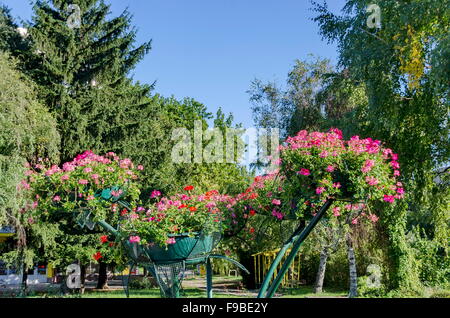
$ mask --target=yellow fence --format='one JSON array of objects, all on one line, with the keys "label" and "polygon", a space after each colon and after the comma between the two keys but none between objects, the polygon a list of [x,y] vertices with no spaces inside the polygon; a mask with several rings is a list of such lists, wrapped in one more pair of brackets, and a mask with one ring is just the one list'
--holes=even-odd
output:
[{"label": "yellow fence", "polygon": [[[252,255],[254,259],[254,266],[255,278],[256,284],[261,284],[269,269],[273,261],[276,257],[280,249],[269,251],[254,254]],[[300,254],[298,254],[292,263],[287,272],[284,276],[280,286],[282,287],[288,288],[297,287],[300,285]],[[281,268],[287,256],[291,252],[288,250],[275,270],[272,279],[275,277]]]}]

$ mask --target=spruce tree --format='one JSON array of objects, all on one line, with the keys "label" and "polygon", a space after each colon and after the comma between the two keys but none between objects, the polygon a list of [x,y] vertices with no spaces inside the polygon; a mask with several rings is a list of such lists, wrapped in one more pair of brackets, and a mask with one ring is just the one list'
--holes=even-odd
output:
[{"label": "spruce tree", "polygon": [[[151,86],[132,86],[128,77],[130,72],[150,49],[150,41],[135,47],[136,30],[131,26],[131,16],[126,10],[118,17],[107,19],[111,7],[100,0],[44,0],[35,2],[33,19],[28,28],[32,43],[31,56],[28,60],[28,72],[41,87],[41,96],[54,114],[58,123],[58,129],[61,135],[61,161],[69,160],[75,155],[87,149],[99,152],[106,151],[105,145],[126,137],[117,126],[123,126],[126,113],[132,111],[134,106],[142,104],[142,98],[150,92]],[[73,25],[75,12],[70,6],[77,5],[80,10],[80,22],[79,27]]]}]

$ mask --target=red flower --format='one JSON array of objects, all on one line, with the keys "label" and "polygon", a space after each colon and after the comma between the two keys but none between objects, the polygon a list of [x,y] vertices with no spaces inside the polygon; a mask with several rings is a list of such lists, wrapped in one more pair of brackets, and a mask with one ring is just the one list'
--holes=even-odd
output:
[{"label": "red flower", "polygon": [[109,245],[109,247],[113,247],[114,246],[114,242],[110,242]]},{"label": "red flower", "polygon": [[189,209],[192,213],[193,212],[197,211],[197,208],[192,206],[193,207],[189,207]]},{"label": "red flower", "polygon": [[252,226],[249,231],[250,233],[254,233],[255,231],[255,230]]},{"label": "red flower", "polygon": [[100,236],[100,240],[102,244],[108,242],[108,236],[106,235],[102,235],[104,236]]},{"label": "red flower", "polygon": [[195,188],[191,185],[184,187],[184,190],[189,191],[193,190]]},{"label": "red flower", "polygon": [[101,258],[103,257],[101,253],[99,252],[95,252],[97,253],[93,254],[93,258],[97,261]]},{"label": "red flower", "polygon": [[249,212],[250,216],[253,216],[257,213],[253,210],[250,210]]},{"label": "red flower", "polygon": [[184,204],[183,204],[179,206],[178,209],[187,208],[188,206]]},{"label": "red flower", "polygon": [[127,209],[124,208],[121,212],[121,216],[123,216],[127,214],[128,213]]}]

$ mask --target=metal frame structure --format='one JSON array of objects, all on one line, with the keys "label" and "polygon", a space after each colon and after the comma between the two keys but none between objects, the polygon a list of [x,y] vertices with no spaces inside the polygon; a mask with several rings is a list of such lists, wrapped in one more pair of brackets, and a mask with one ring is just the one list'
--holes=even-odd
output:
[{"label": "metal frame structure", "polygon": [[[332,204],[335,199],[329,198],[322,206],[315,216],[311,219],[307,226],[300,225],[284,244],[273,261],[263,281],[260,289],[257,298],[272,298],[275,294],[280,285],[284,276],[294,260],[302,244],[325,214]],[[170,290],[163,291],[163,285],[160,281],[156,266],[159,265],[169,265],[174,263],[158,263],[152,260],[148,253],[146,262],[139,261],[138,255],[133,256],[129,255],[132,260],[129,264],[130,268],[129,274],[127,280],[124,280],[124,291],[129,298],[129,290],[128,285],[131,273],[134,266],[139,265],[146,267],[149,272],[156,278],[161,289],[162,295],[166,297],[175,298],[179,298],[179,287],[174,287],[181,285],[181,281],[176,281],[177,277],[173,277],[174,281]],[[203,257],[191,260],[191,264],[206,264],[206,282],[207,298],[212,298],[213,294],[212,289],[212,274],[211,259],[214,258],[222,259],[232,263],[247,273],[250,273],[243,265],[236,261],[225,256],[207,253]],[[119,231],[104,221],[99,221],[96,223],[115,236],[120,237]],[[95,224],[89,220],[89,213],[83,217],[77,219],[77,223],[82,227],[86,226],[91,229]],[[129,242],[122,241],[123,247],[129,251],[133,249]],[[287,252],[289,253],[281,267],[277,274],[276,269]],[[128,203],[118,200],[116,202],[129,209]],[[187,262],[189,264],[189,259],[181,260],[183,271]],[[183,279],[183,273],[180,278]],[[109,198],[103,198],[108,200]]]}]

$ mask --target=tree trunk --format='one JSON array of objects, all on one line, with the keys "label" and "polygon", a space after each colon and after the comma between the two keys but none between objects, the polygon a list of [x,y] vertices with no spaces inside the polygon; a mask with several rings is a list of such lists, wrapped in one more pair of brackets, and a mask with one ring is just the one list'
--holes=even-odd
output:
[{"label": "tree trunk", "polygon": [[352,298],[357,296],[357,280],[356,261],[354,252],[350,235],[347,235],[347,246],[348,254],[349,268],[350,288],[349,293],[349,297]]},{"label": "tree trunk", "polygon": [[28,270],[27,266],[23,263],[22,264],[22,275],[21,290],[21,294],[22,296],[26,296],[27,292],[27,284],[28,274]]},{"label": "tree trunk", "polygon": [[314,288],[314,293],[321,293],[322,291],[323,284],[326,268],[327,261],[329,254],[328,248],[324,248],[321,253],[320,257],[320,261],[318,271],[316,276],[316,280]]},{"label": "tree trunk", "polygon": [[246,289],[256,289],[255,275],[254,270],[254,262],[253,257],[252,257],[250,252],[244,253],[246,252],[242,252],[238,253],[239,262],[245,267],[249,270],[250,274],[245,273],[247,272],[241,271],[242,279],[243,284]]},{"label": "tree trunk", "polygon": [[80,293],[83,294],[84,294],[85,288],[86,269],[86,265],[82,264],[84,265],[80,265],[80,281],[81,285],[80,288]]},{"label": "tree trunk", "polygon": [[108,288],[107,281],[107,264],[103,262],[100,262],[99,265],[99,274],[98,278],[97,289],[106,289]]}]

